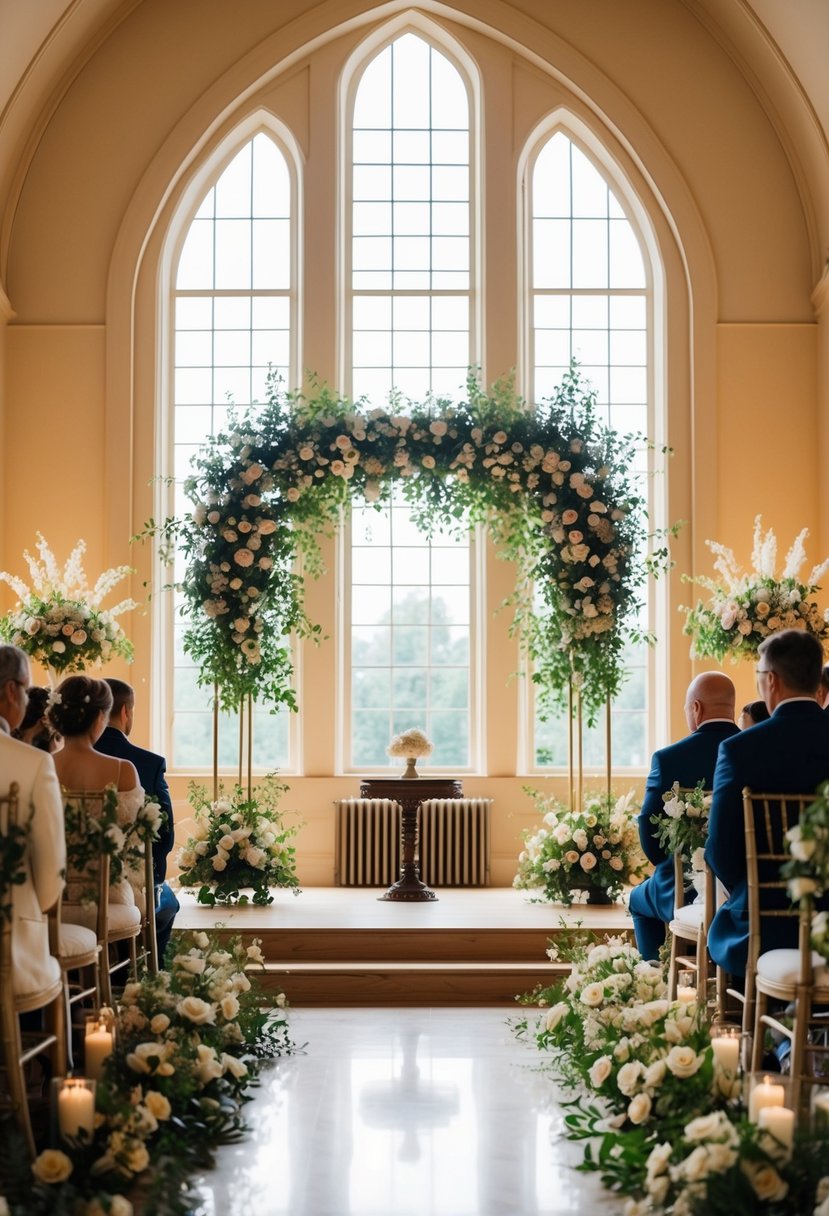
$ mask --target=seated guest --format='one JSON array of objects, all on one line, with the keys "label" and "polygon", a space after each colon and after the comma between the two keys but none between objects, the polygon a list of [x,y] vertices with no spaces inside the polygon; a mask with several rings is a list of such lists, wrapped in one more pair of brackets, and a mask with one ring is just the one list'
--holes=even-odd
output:
[{"label": "seated guest", "polygon": [[40,749],[51,753],[57,751],[62,745],[62,739],[51,726],[46,716],[50,693],[49,688],[31,687],[29,691],[27,708],[19,727],[11,732],[13,737]]},{"label": "seated guest", "polygon": [[12,645],[0,645],[0,795],[6,796],[12,782],[18,783],[18,825],[29,823],[28,843],[24,860],[25,881],[12,887],[12,983],[16,996],[44,991],[61,978],[60,966],[49,950],[47,913],[63,890],[63,874],[66,860],[63,824],[63,804],[52,758],[45,752],[11,737],[10,731],[19,727],[24,715],[30,678],[28,659],[23,651]]},{"label": "seated guest", "polygon": [[156,893],[156,929],[159,957],[162,961],[171,934],[174,918],[180,906],[173,889],[165,882],[167,858],[174,844],[174,824],[172,803],[165,775],[166,765],[164,757],[137,746],[129,740],[134,718],[134,690],[128,683],[115,679],[107,679],[114,700],[107,726],[95,745],[98,752],[128,760],[135,766],[145,793],[158,801],[164,814],[164,819],[158,839],[153,845],[153,862]]},{"label": "seated guest", "polygon": [[742,709],[738,721],[739,730],[744,730],[761,722],[769,719],[769,714],[765,704],[762,700],[758,700],[746,704]]},{"label": "seated guest", "polygon": [[[107,787],[114,787],[117,797],[117,823],[124,827],[134,822],[144,799],[136,770],[130,762],[105,756],[95,750],[95,745],[107,722],[112,702],[112,695],[106,682],[80,675],[66,677],[59,685],[49,710],[49,719],[53,727],[63,735],[65,747],[53,757],[58,778],[65,792],[67,804],[79,801],[78,795],[102,794]],[[90,917],[94,920],[94,912],[80,904],[64,901],[63,919],[91,926]],[[134,893],[126,876],[110,888],[110,903],[135,905]]]},{"label": "seated guest", "polygon": [[[715,915],[709,935],[709,950],[714,961],[732,975],[745,975],[748,946],[747,878],[742,789],[746,787],[757,793],[813,794],[819,784],[829,777],[829,720],[816,699],[823,659],[821,645],[813,635],[797,630],[784,630],[765,639],[758,648],[757,683],[771,716],[768,720],[723,742],[714,775],[713,795],[705,857],[711,868],[731,894]],[[763,923],[762,950],[797,946],[797,921],[783,917]],[[781,907],[788,906],[787,896],[781,891]]]},{"label": "seated guest", "polygon": [[656,868],[653,875],[631,891],[630,903],[638,949],[645,959],[655,959],[665,939],[667,922],[673,917],[675,898],[673,857],[665,852],[658,842],[657,827],[651,821],[651,816],[662,816],[664,808],[663,795],[676,782],[683,788],[693,788],[701,781],[706,789],[711,789],[718,750],[721,742],[738,732],[734,722],[735,690],[732,681],[720,671],[699,674],[689,685],[685,702],[686,721],[691,734],[679,742],[654,753],[639,819],[639,832],[643,851]]}]

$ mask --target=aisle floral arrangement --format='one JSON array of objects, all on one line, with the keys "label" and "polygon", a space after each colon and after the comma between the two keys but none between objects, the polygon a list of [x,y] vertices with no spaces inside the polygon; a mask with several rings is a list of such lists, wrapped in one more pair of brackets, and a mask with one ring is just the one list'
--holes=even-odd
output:
[{"label": "aisle floral arrangement", "polygon": [[298,894],[295,848],[287,843],[298,832],[298,825],[286,826],[278,804],[287,787],[270,776],[263,779],[249,795],[237,784],[228,797],[220,787],[218,799],[211,801],[204,786],[192,781],[189,787],[189,801],[195,812],[196,829],[176,858],[181,871],[179,882],[184,887],[197,888],[197,901],[211,906],[251,902],[259,906],[273,902],[272,887],[291,888]]},{"label": "aisle floral arrangement", "polygon": [[778,578],[776,573],[777,541],[773,530],[763,533],[760,515],[755,518],[751,571],[742,571],[731,549],[710,540],[705,543],[716,556],[714,566],[721,579],[685,576],[685,580],[706,588],[710,593],[708,601],[686,610],[684,632],[692,638],[691,657],[723,659],[727,655],[735,662],[743,658],[755,659],[759,644],[771,634],[782,629],[795,628],[811,632],[823,645],[829,641],[829,610],[821,611],[814,598],[820,587],[820,581],[829,567],[829,559],[812,569],[804,583],[798,574],[806,559],[804,544],[809,529],[803,529],[786,555],[783,571]]},{"label": "aisle floral arrangement", "polygon": [[25,550],[24,555],[32,580],[31,588],[21,579],[6,572],[0,572],[0,581],[6,582],[20,599],[15,609],[0,619],[0,637],[24,650],[33,660],[60,676],[101,664],[117,656],[131,661],[134,649],[115,618],[137,606],[133,599],[126,599],[110,609],[102,608],[102,601],[116,585],[132,571],[127,565],[105,570],[91,587],[81,563],[87,545],[82,539],[77,542],[62,570],[43,536],[38,532],[38,559]]},{"label": "aisle floral arrangement", "polygon": [[643,960],[633,946],[618,938],[601,941],[583,929],[561,934],[549,955],[570,964],[569,975],[522,998],[522,1004],[538,1009],[537,1019],[527,1016],[515,1022],[515,1032],[549,1053],[549,1069],[571,1097],[565,1104],[564,1135],[585,1145],[581,1170],[599,1172],[607,1188],[627,1196],[626,1216],[725,1216],[763,1214],[767,1216],[829,1216],[829,1138],[823,1129],[797,1134],[794,1149],[746,1117],[741,1077],[724,1065],[713,1047],[706,1008],[693,997],[669,1003],[663,969]]},{"label": "aisle floral arrangement", "polygon": [[[789,897],[796,903],[805,898],[813,901],[829,890],[829,780],[818,786],[814,802],[805,808],[796,824],[787,832],[786,841],[790,857],[782,868],[781,874],[787,881]],[[824,958],[829,960],[829,913],[821,911],[814,914],[812,921],[812,947]]]},{"label": "aisle floral arrangement", "polygon": [[239,937],[226,942],[203,933],[176,935],[171,969],[126,986],[116,1013],[116,1042],[96,1091],[96,1122],[91,1140],[80,1138],[44,1150],[30,1168],[12,1133],[0,1137],[0,1175],[4,1179],[6,1209],[13,1216],[39,1216],[60,1211],[85,1216],[132,1216],[131,1196],[139,1196],[141,1211],[184,1216],[198,1203],[187,1182],[192,1175],[212,1166],[215,1146],[241,1138],[244,1128],[241,1110],[264,1062],[292,1049],[282,993],[276,999],[277,1008],[263,1012],[261,994],[248,976],[251,968],[263,961],[258,942],[246,946]]},{"label": "aisle floral arrangement", "polygon": [[582,681],[584,707],[589,716],[617,691],[625,675],[624,647],[637,636],[641,593],[649,573],[668,566],[667,550],[647,536],[643,485],[633,470],[639,436],[617,434],[601,423],[594,392],[572,366],[552,400],[533,406],[519,398],[510,382],[497,383],[488,394],[471,374],[463,402],[428,397],[423,403],[392,401],[385,407],[349,402],[322,386],[313,398],[285,392],[277,377],[270,378],[266,404],[241,417],[231,417],[227,432],[210,440],[194,461],[194,472],[184,485],[193,508],[189,517],[149,523],[144,535],[161,539],[163,552],[183,552],[187,566],[182,588],[188,625],[184,641],[205,685],[219,684],[224,705],[234,707],[251,694],[261,703],[294,703],[287,636],[320,634],[304,615],[304,580],[296,572],[296,556],[303,555],[303,576],[321,572],[320,536],[335,529],[351,496],[384,503],[396,484],[426,532],[435,527],[464,527],[485,521],[504,555],[519,563],[515,597],[516,625],[531,660],[541,704],[562,702],[574,671]]},{"label": "aisle floral arrangement", "polygon": [[663,793],[663,811],[661,815],[651,816],[651,822],[655,825],[658,843],[667,855],[681,855],[685,861],[685,866],[699,894],[705,877],[704,847],[706,843],[711,802],[711,793],[704,793],[703,782],[693,789],[681,789],[678,782],[671,789]]},{"label": "aisle floral arrangement", "polygon": [[570,905],[578,889],[604,891],[610,899],[618,898],[625,886],[638,884],[648,872],[648,862],[641,850],[636,818],[639,808],[632,791],[621,797],[605,792],[587,795],[583,810],[570,810],[555,798],[527,788],[542,816],[542,826],[523,833],[524,847],[518,858],[518,871],[513,881],[514,888],[536,890],[543,899]]}]

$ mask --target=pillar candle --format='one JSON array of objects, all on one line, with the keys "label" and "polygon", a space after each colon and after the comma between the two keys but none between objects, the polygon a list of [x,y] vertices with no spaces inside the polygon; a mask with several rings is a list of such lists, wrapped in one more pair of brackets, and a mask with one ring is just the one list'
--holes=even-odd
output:
[{"label": "pillar candle", "polygon": [[749,1101],[749,1120],[757,1124],[760,1110],[771,1107],[782,1107],[784,1103],[784,1086],[771,1083],[770,1077],[766,1075],[762,1083],[755,1085],[750,1094]]},{"label": "pillar candle", "polygon": [[783,1144],[786,1149],[791,1150],[793,1144],[794,1130],[794,1112],[782,1106],[775,1106],[762,1107],[758,1114],[758,1127],[767,1131]]},{"label": "pillar candle", "polygon": [[740,1041],[739,1035],[714,1035],[711,1039],[711,1045],[716,1063],[720,1068],[733,1074],[737,1074],[739,1063]]},{"label": "pillar candle", "polygon": [[84,1041],[85,1053],[85,1070],[87,1075],[97,1080],[101,1078],[105,1061],[113,1052],[113,1034],[104,1027],[97,1028],[87,1034]]},{"label": "pillar candle", "polygon": [[61,1135],[66,1138],[73,1138],[84,1135],[91,1139],[94,1125],[94,1092],[80,1079],[74,1081],[70,1078],[60,1089],[58,1097],[58,1122]]}]

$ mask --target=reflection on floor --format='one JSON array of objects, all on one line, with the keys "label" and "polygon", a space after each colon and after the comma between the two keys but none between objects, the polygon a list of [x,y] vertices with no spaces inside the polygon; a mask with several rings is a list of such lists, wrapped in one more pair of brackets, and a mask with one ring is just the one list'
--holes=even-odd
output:
[{"label": "reflection on floor", "polygon": [[291,1014],[292,1035],[304,1052],[276,1061],[246,1112],[251,1131],[245,1142],[220,1150],[218,1169],[199,1181],[205,1216],[554,1216],[617,1214],[623,1206],[602,1191],[596,1178],[574,1172],[580,1149],[557,1138],[561,1110],[552,1102],[552,1084],[538,1071],[539,1054],[515,1041],[503,1011],[495,1009],[308,1009]]}]

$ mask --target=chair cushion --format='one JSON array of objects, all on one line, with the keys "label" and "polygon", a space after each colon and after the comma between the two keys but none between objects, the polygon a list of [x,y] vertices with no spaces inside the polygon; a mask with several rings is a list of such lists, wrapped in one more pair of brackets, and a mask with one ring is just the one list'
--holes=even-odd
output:
[{"label": "chair cushion", "polygon": [[[774,984],[795,986],[798,982],[800,965],[800,955],[798,949],[776,949],[761,954],[757,963],[757,978],[762,979]],[[829,968],[822,956],[812,951],[813,982],[816,989],[824,989],[829,996]]]},{"label": "chair cushion", "polygon": [[[141,913],[135,904],[117,904],[109,904],[108,911],[107,926],[110,932],[120,932],[139,927],[141,922]],[[64,922],[82,926],[95,931],[97,920],[97,904],[77,904],[63,903],[61,915]]]},{"label": "chair cushion", "polygon": [[[701,927],[704,909],[703,904],[688,904],[675,910],[675,914],[670,924],[671,931],[679,933],[683,931],[690,931],[695,934]],[[673,929],[675,924],[677,928]]]},{"label": "chair cushion", "polygon": [[65,962],[77,957],[85,956],[96,951],[98,943],[95,932],[81,925],[61,922],[59,929],[59,958]]}]

